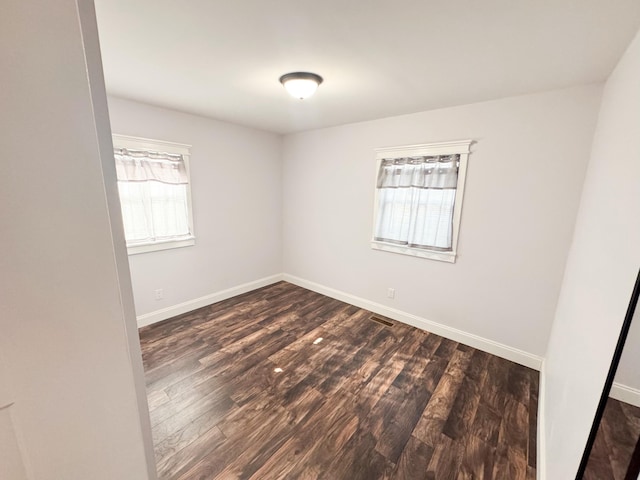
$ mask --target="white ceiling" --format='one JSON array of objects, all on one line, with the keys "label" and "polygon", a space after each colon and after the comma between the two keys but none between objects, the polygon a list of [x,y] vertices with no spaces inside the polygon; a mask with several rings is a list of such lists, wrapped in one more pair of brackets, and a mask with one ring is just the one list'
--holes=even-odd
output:
[{"label": "white ceiling", "polygon": [[[96,4],[107,90],[111,94],[280,133],[293,132],[588,83],[604,81],[640,26],[640,0],[207,0],[96,0]],[[313,98],[302,101],[290,97],[278,82],[279,75],[299,70],[318,73],[326,79]]]}]

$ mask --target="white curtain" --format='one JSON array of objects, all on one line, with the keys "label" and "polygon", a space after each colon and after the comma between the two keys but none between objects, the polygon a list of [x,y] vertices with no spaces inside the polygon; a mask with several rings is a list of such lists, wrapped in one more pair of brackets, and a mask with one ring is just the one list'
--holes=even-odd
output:
[{"label": "white curtain", "polygon": [[459,155],[442,156],[399,158],[382,160],[377,180],[378,196],[377,214],[374,237],[375,240],[411,247],[445,251],[452,251],[453,219],[459,161]]},{"label": "white curtain", "polygon": [[130,244],[186,238],[190,236],[188,200],[187,194],[188,178],[183,156],[156,152],[138,151],[123,149],[115,149],[114,153],[126,240]]}]

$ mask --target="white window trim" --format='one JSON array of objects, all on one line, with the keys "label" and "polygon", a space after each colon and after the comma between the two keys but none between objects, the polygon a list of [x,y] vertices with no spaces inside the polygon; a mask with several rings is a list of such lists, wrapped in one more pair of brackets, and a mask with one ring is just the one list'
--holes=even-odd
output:
[{"label": "white window trim", "polygon": [[161,240],[152,242],[138,243],[128,243],[127,246],[128,255],[132,255],[156,251],[174,249],[195,245],[195,239],[194,235],[189,237],[182,237],[178,240]]},{"label": "white window trim", "polygon": [[[452,263],[456,262],[458,240],[462,210],[467,166],[472,140],[466,140],[380,148],[375,149],[376,155],[376,182],[381,162],[385,158],[399,158],[417,156],[427,156],[460,154],[460,161],[456,189],[456,194],[453,217],[452,244],[452,251],[446,252],[421,248],[413,248],[375,240],[372,236],[371,245],[372,249]],[[372,232],[375,228],[378,214],[378,200],[379,190],[376,186],[375,191]]]},{"label": "white window trim", "polygon": [[134,150],[145,150],[180,155],[183,157],[187,174],[189,181],[187,185],[187,198],[189,230],[192,234],[188,237],[181,237],[178,239],[169,239],[147,242],[127,242],[127,247],[128,255],[132,255],[151,252],[185,247],[195,245],[191,191],[190,160],[190,153],[191,145],[144,138],[117,134],[113,134],[113,148],[124,148]]}]

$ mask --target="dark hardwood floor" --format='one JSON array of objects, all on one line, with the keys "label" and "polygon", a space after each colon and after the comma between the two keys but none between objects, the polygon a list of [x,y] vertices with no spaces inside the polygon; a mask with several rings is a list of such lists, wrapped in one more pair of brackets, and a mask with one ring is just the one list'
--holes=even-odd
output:
[{"label": "dark hardwood floor", "polygon": [[407,479],[458,480],[475,479],[528,480],[535,479],[538,372],[463,345],[397,322],[390,328],[372,321],[369,312],[284,282],[280,282],[140,330],[158,471],[161,479],[316,479],[343,480]]},{"label": "dark hardwood floor", "polygon": [[624,480],[628,465],[631,459],[634,448],[640,434],[640,408],[619,401],[609,397],[602,418],[583,478],[585,480]]}]

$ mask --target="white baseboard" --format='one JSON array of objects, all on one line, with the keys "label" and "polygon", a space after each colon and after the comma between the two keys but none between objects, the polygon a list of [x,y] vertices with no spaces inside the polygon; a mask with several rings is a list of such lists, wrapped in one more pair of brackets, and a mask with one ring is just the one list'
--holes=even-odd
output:
[{"label": "white baseboard", "polygon": [[540,370],[537,421],[537,446],[536,450],[537,454],[536,464],[537,480],[546,480],[546,430],[545,426],[546,394],[546,374],[545,361],[543,360]]},{"label": "white baseboard", "polygon": [[[539,392],[538,405],[537,428],[537,480],[546,480],[546,442],[545,419],[545,394],[546,390],[545,377],[545,363],[543,360],[540,372]],[[613,383],[609,396],[615,399],[635,406],[640,407],[640,390],[617,383]]]},{"label": "white baseboard", "polygon": [[611,389],[610,393],[610,397],[615,399],[635,406],[640,408],[640,390],[635,388],[630,387],[616,382],[614,382]]},{"label": "white baseboard", "polygon": [[[150,325],[173,317],[283,280],[299,286],[368,310],[393,319],[498,356],[534,369],[540,370],[542,363],[542,357],[436,322],[429,320],[328,287],[288,274],[276,274],[201,297],[141,315],[137,317],[138,328]],[[625,387],[623,394],[628,399],[631,390],[637,396],[640,392]]]},{"label": "white baseboard", "polygon": [[302,287],[379,314],[407,324],[464,344],[534,369],[540,370],[542,363],[542,357],[454,328],[446,325],[429,320],[380,304],[328,287],[288,274],[283,274],[283,280]]},{"label": "white baseboard", "polygon": [[240,285],[191,300],[141,315],[137,317],[138,328],[162,321],[184,313],[233,297],[283,280],[283,274],[278,274]]}]

